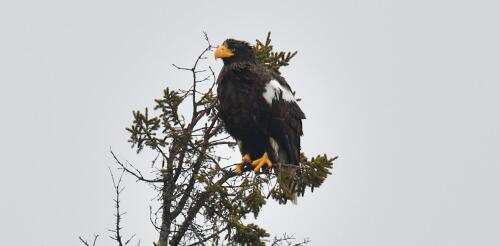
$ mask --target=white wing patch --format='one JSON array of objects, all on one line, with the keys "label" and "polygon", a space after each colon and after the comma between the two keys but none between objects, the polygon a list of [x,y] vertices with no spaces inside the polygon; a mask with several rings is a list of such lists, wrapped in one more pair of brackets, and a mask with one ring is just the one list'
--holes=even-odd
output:
[{"label": "white wing patch", "polygon": [[271,80],[271,81],[267,83],[264,91],[263,96],[267,103],[271,105],[274,99],[275,100],[280,100],[280,98],[286,101],[292,102],[296,101],[294,96],[291,91],[281,85],[278,81],[274,80]]},{"label": "white wing patch", "polygon": [[278,158],[279,154],[279,149],[280,151],[279,145],[275,139],[271,137],[270,136],[269,141],[271,146],[273,150],[275,157]]}]

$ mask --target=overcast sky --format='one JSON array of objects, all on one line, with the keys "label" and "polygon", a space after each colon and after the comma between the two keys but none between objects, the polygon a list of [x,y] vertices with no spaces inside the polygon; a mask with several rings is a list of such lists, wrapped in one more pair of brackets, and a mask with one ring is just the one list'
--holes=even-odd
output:
[{"label": "overcast sky", "polygon": [[[1,245],[78,245],[78,235],[89,237],[94,233],[105,234],[113,225],[112,187],[107,168],[113,164],[108,152],[110,147],[121,157],[144,166],[146,158],[134,154],[127,142],[128,135],[124,129],[131,123],[131,111],[149,106],[165,86],[186,87],[190,76],[176,70],[170,64],[191,65],[195,56],[204,48],[203,31],[208,33],[213,43],[220,43],[228,37],[252,41],[273,32],[275,46],[282,50],[299,50],[298,56],[282,72],[302,100],[300,104],[307,116],[304,126],[303,150],[310,155],[324,153],[341,156],[336,163],[334,173],[320,189],[300,200],[298,205],[279,206],[274,203],[264,208],[259,220],[272,234],[293,233],[299,238],[309,237],[314,245],[395,245],[500,245],[500,4],[498,0],[340,1],[136,1],[119,0],[55,1],[20,1],[0,1],[0,166],[0,217]],[[149,189],[128,178],[122,204],[127,211],[125,233],[135,233],[147,246],[158,238],[148,219]],[[208,60],[219,71],[222,62]],[[111,245],[104,237],[100,245]]]}]

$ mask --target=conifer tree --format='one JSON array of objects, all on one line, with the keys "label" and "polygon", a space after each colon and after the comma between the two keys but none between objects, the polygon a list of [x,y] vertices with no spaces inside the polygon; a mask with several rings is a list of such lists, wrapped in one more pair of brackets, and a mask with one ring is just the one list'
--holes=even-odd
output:
[{"label": "conifer tree", "polygon": [[[331,158],[324,154],[308,159],[302,152],[301,163],[293,177],[287,177],[285,172],[280,172],[280,168],[293,166],[286,163],[273,164],[274,169],[255,174],[248,166],[239,176],[234,170],[236,164],[228,162],[227,158],[220,154],[223,149],[235,149],[235,141],[224,131],[224,126],[218,117],[216,93],[216,76],[206,59],[213,47],[205,33],[207,45],[195,60],[192,67],[183,67],[174,65],[177,69],[190,73],[192,77],[189,88],[177,89],[166,87],[152,110],[133,111],[133,122],[128,129],[132,148],[140,155],[144,149],[153,150],[157,155],[152,162],[140,166],[121,161],[112,151],[111,153],[119,169],[138,180],[149,185],[159,193],[157,208],[151,208],[151,221],[159,234],[159,239],[153,244],[158,246],[177,245],[305,245],[309,240],[296,242],[290,234],[272,237],[265,229],[254,223],[246,223],[245,219],[250,216],[257,218],[264,205],[271,199],[284,203],[295,195],[285,188],[291,178],[295,182],[298,195],[302,196],[320,186],[331,172],[336,157]],[[254,51],[258,62],[278,72],[281,67],[288,65],[297,52],[274,52],[269,32],[265,41],[256,40]],[[121,177],[116,183],[113,175],[116,193],[116,219],[112,237],[120,246],[129,244],[131,239],[125,241],[120,233],[121,227],[119,200]],[[143,175],[145,168],[151,168],[148,173],[156,173],[150,177]],[[86,240],[80,238],[83,244],[90,245]],[[96,245],[97,235],[92,242]]]}]

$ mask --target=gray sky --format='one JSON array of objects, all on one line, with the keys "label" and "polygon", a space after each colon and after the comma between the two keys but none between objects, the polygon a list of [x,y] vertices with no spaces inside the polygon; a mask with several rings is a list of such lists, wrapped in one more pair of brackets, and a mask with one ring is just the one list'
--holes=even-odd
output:
[{"label": "gray sky", "polygon": [[[274,234],[286,232],[311,239],[313,245],[500,245],[500,113],[500,1],[462,1],[280,1],[174,1],[48,1],[1,1],[0,6],[0,104],[1,122],[0,161],[2,173],[0,180],[0,228],[2,245],[78,245],[77,236],[104,232],[113,225],[112,188],[107,168],[113,163],[108,152],[110,146],[123,158],[139,164],[147,160],[130,150],[125,129],[131,123],[131,110],[150,106],[166,85],[179,87],[188,82],[188,75],[175,70],[170,64],[189,65],[204,46],[202,31],[207,31],[213,43],[219,43],[228,37],[252,41],[272,31],[277,49],[299,51],[291,66],[284,69],[283,74],[302,99],[301,105],[308,118],[304,124],[303,149],[310,155],[324,153],[340,155],[334,173],[320,189],[300,200],[297,206],[267,205],[258,220]],[[134,233],[147,245],[157,237],[148,220],[149,190],[129,178],[123,200],[126,216],[126,233]],[[218,71],[222,64],[211,59]]]}]

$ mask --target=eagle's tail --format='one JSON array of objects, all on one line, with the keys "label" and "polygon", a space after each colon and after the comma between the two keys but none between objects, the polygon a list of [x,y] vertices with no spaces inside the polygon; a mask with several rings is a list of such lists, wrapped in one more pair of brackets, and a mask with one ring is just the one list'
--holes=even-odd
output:
[{"label": "eagle's tail", "polygon": [[279,197],[276,197],[280,204],[285,204],[288,200],[295,204],[297,203],[297,175],[299,175],[300,159],[299,147],[292,145],[293,141],[286,143],[287,145],[280,146],[272,137],[270,143],[273,148],[274,152],[277,162],[281,164],[277,169],[278,181]]},{"label": "eagle's tail", "polygon": [[278,178],[279,185],[282,190],[283,194],[283,199],[280,199],[279,202],[281,204],[285,204],[289,199],[293,204],[297,204],[297,190],[296,192],[297,184],[296,180],[297,172],[297,168],[294,166],[282,166],[279,171]]}]

